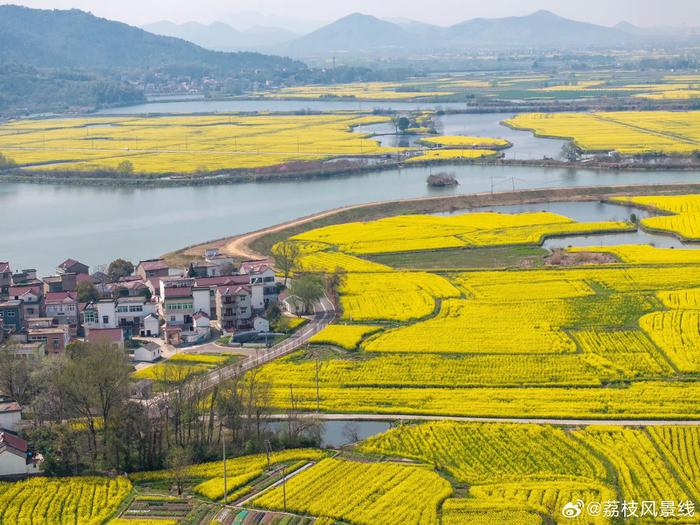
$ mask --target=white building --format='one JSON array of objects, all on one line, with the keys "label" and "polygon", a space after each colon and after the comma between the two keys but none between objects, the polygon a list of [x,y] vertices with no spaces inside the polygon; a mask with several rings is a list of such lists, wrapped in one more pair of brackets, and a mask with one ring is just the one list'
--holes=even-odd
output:
[{"label": "white building", "polygon": [[4,429],[14,432],[18,431],[21,423],[21,406],[15,401],[4,397],[0,397],[0,430]]},{"label": "white building", "polygon": [[149,343],[134,350],[134,361],[141,362],[153,362],[161,357],[161,347],[156,344]]},{"label": "white building", "polygon": [[26,441],[8,432],[0,431],[0,477],[9,477],[22,476],[30,474],[35,474],[39,472],[39,463],[31,460],[28,456],[28,445]]},{"label": "white building", "polygon": [[159,318],[156,313],[151,313],[144,318],[141,333],[140,335],[143,337],[159,337],[160,333],[160,322]]}]

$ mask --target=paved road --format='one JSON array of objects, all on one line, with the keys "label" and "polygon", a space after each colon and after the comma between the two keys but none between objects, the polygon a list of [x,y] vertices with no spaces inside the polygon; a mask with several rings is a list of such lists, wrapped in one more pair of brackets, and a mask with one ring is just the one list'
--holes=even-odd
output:
[{"label": "paved road", "polygon": [[[335,318],[336,312],[332,302],[325,297],[316,304],[316,311],[310,322],[288,338],[268,349],[262,350],[255,355],[251,355],[242,361],[213,371],[203,378],[204,388],[212,388],[218,384],[230,379],[241,375],[252,369],[288,354],[306,345],[309,339],[331,323]],[[154,409],[170,395],[167,393],[162,393],[142,402]]]},{"label": "paved road", "polygon": [[[691,421],[685,420],[644,420],[626,419],[622,420],[574,419],[532,418],[507,418],[452,416],[396,414],[379,414],[323,413],[319,414],[313,413],[308,413],[304,416],[329,421],[435,421],[442,420],[472,422],[530,423],[537,424],[545,424],[561,426],[585,426],[606,425],[629,426],[700,426],[700,420]],[[274,419],[286,419],[287,415],[279,414],[270,416]]]},{"label": "paved road", "polygon": [[211,372],[205,379],[205,387],[210,388],[217,384],[242,374],[250,370],[294,351],[305,345],[311,337],[330,324],[335,319],[335,310],[331,301],[324,297],[317,305],[315,314],[310,322],[288,338],[268,349],[260,351],[258,355],[253,355],[240,362]]}]

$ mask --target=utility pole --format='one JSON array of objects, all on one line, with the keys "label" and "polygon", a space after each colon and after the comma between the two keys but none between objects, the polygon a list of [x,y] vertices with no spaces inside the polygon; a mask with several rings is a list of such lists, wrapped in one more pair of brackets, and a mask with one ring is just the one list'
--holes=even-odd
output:
[{"label": "utility pole", "polygon": [[494,192],[494,186],[493,175],[491,175],[490,180],[491,190],[491,194],[495,193]]},{"label": "utility pole", "polygon": [[226,455],[226,451],[225,440],[226,442],[225,433],[225,428],[222,437],[223,459],[223,468],[224,490],[224,496],[223,501],[225,507],[227,504],[227,474]]},{"label": "utility pole", "polygon": [[512,191],[515,192],[515,181],[513,176],[512,179]]},{"label": "utility pole", "polygon": [[269,439],[267,440],[266,441],[266,449],[267,461],[267,465],[268,471],[270,468],[270,462],[271,444]]},{"label": "utility pole", "polygon": [[286,492],[286,475],[285,466],[283,466],[282,469],[282,474],[283,496],[283,510],[286,514],[287,509]]},{"label": "utility pole", "polygon": [[319,377],[319,371],[320,363],[318,354],[316,354],[316,367],[315,371],[316,391],[316,411],[318,415],[320,412],[320,400]]}]

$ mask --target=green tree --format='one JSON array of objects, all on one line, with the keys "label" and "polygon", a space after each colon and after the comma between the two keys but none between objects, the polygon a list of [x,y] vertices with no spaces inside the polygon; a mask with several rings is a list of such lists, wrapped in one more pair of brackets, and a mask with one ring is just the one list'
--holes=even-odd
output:
[{"label": "green tree", "polygon": [[568,142],[562,146],[561,153],[562,158],[570,162],[575,162],[579,160],[581,156],[580,151],[576,145],[571,142]]},{"label": "green tree", "polygon": [[0,170],[9,169],[16,167],[16,163],[13,160],[1,153],[0,154]]},{"label": "green tree", "polygon": [[403,133],[404,132],[409,128],[411,123],[409,118],[405,116],[401,116],[398,120],[398,123],[397,123],[399,131]]},{"label": "green tree", "polygon": [[292,282],[290,289],[291,294],[297,297],[303,306],[303,310],[306,314],[311,311],[315,302],[319,300],[324,295],[325,289],[324,281],[320,276],[313,274],[304,274]]},{"label": "green tree", "polygon": [[113,281],[117,281],[118,279],[132,275],[134,271],[134,265],[129,261],[120,258],[113,261],[109,264],[107,271],[108,274]]},{"label": "green tree", "polygon": [[134,171],[134,166],[132,162],[127,160],[123,160],[125,161],[120,162],[117,167],[117,172],[121,175],[131,175]]},{"label": "green tree", "polygon": [[99,294],[97,289],[91,282],[87,281],[82,282],[77,284],[76,290],[78,297],[78,301],[86,303],[91,302],[97,301],[99,298]]}]

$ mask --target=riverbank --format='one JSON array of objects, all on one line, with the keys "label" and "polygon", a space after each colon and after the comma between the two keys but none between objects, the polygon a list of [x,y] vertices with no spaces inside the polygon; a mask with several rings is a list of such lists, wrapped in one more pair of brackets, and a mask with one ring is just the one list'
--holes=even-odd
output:
[{"label": "riverbank", "polygon": [[676,184],[623,185],[617,186],[598,186],[529,190],[432,197],[374,202],[337,208],[313,214],[251,232],[192,245],[164,255],[171,264],[180,265],[191,260],[203,258],[205,250],[216,249],[240,259],[253,259],[269,257],[274,244],[284,239],[311,229],[346,222],[374,220],[388,216],[410,214],[452,212],[490,206],[528,204],[552,202],[605,200],[617,196],[668,195],[700,193],[700,183],[682,183]]},{"label": "riverbank", "polygon": [[111,176],[101,173],[90,176],[77,172],[36,171],[31,173],[15,170],[0,174],[0,182],[99,187],[150,188],[223,185],[258,182],[308,180],[347,176],[375,172],[406,169],[417,165],[426,166],[467,165],[502,166],[601,171],[665,171],[669,172],[700,171],[700,160],[693,157],[662,157],[651,160],[615,159],[586,159],[578,161],[568,161],[548,158],[538,159],[512,159],[487,157],[479,159],[462,159],[430,160],[407,163],[402,160],[384,159],[370,163],[341,159],[321,165],[315,164],[303,167],[284,167],[284,169],[228,172],[216,172],[209,174],[146,176]]}]

